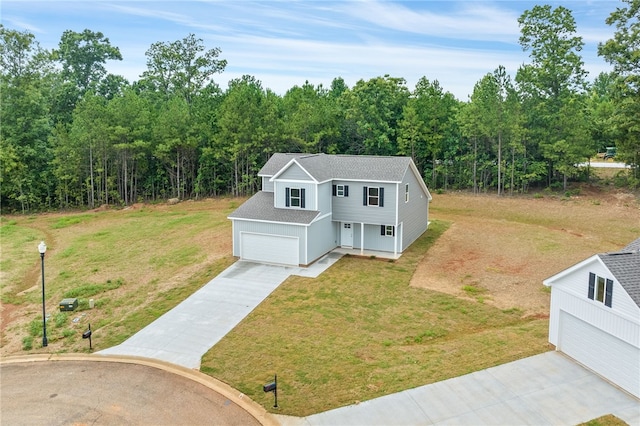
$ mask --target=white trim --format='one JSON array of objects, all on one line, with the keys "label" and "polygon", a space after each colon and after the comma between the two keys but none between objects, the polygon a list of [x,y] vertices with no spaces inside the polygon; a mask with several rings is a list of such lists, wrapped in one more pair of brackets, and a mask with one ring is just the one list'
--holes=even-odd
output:
[{"label": "white trim", "polygon": [[232,221],[238,221],[255,222],[259,223],[278,224],[286,225],[303,226],[307,227],[312,225],[318,218],[316,216],[312,222],[308,224],[304,223],[286,222],[282,222],[266,220],[252,219],[238,218],[234,218],[228,217],[227,219],[231,220]]},{"label": "white trim", "polygon": [[593,260],[597,260],[607,271],[611,272],[601,260],[597,254],[596,254],[568,268],[563,270],[548,278],[542,281],[545,286],[552,286],[555,281],[564,277],[572,273],[576,270],[588,264],[593,262]]},{"label": "white trim", "polygon": [[[291,160],[274,175],[270,178],[270,181],[274,181],[274,180],[278,179],[278,176],[285,172],[294,162],[312,181],[318,184],[318,181],[298,162],[296,158],[294,158]],[[285,181],[287,180],[283,180],[281,181]]]}]

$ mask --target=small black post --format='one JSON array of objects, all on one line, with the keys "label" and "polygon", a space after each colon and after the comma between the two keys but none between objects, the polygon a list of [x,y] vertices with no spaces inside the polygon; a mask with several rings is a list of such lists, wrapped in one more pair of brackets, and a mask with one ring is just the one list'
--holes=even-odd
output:
[{"label": "small black post", "polygon": [[91,338],[92,334],[90,323],[88,324],[88,328],[84,333],[83,331],[82,338],[85,339],[89,339],[90,346],[90,350],[92,350],[92,342]]},{"label": "small black post", "polygon": [[275,386],[274,391],[274,408],[276,409],[278,408],[277,397],[277,374],[275,374],[274,379]]},{"label": "small black post", "polygon": [[276,409],[278,408],[277,399],[277,373],[275,376],[275,380],[272,382],[268,383],[263,386],[263,390],[265,393],[269,392],[273,392],[275,401],[274,404],[274,408]]}]

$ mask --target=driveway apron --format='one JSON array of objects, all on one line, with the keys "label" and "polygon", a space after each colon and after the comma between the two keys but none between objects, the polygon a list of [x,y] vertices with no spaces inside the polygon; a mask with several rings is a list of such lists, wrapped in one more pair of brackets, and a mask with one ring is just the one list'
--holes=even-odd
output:
[{"label": "driveway apron", "polygon": [[279,416],[282,425],[288,426],[361,425],[442,425],[568,425],[582,423],[607,414],[613,414],[632,425],[640,425],[640,401],[559,353],[552,351],[466,375],[404,391],[375,399],[302,418]]},{"label": "driveway apron", "polygon": [[254,309],[290,275],[317,276],[338,260],[342,255],[331,253],[307,268],[302,268],[268,265],[242,261],[236,262],[177,306],[121,344],[98,352],[97,354],[137,356],[162,360],[189,368],[199,369],[202,356]]}]

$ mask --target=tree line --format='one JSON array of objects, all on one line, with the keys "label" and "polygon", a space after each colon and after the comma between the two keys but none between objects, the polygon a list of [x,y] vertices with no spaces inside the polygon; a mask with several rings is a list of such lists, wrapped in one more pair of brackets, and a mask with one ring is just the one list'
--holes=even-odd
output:
[{"label": "tree line", "polygon": [[307,83],[293,87],[280,97],[249,74],[230,81],[225,91],[213,79],[227,67],[219,48],[207,49],[193,33],[181,40],[155,43],[146,51],[147,69],[134,83],[106,71],[106,61],[123,60],[120,52],[100,31],[64,32],[57,49],[42,50],[33,34],[0,27],[1,78],[0,175],[0,201],[3,212],[96,207],[103,204],[121,205],[172,198],[185,199],[224,195],[247,196],[259,190],[258,171],[274,152],[300,152],[366,155],[411,155],[429,187],[513,194],[527,192],[532,187],[564,187],[583,172],[577,166],[608,146],[617,146],[618,159],[633,165],[624,180],[631,188],[639,187],[640,127],[640,0],[625,0],[605,21],[616,28],[614,37],[599,44],[599,54],[614,67],[612,72],[600,74],[589,84],[580,53],[583,45],[570,10],[563,7],[536,6],[520,15],[520,46],[529,53],[530,62],[519,67],[513,80],[502,65],[479,80],[467,101],[459,101],[436,81],[422,77],[411,91],[404,79],[387,75],[359,81],[351,88],[339,76],[327,87]]}]

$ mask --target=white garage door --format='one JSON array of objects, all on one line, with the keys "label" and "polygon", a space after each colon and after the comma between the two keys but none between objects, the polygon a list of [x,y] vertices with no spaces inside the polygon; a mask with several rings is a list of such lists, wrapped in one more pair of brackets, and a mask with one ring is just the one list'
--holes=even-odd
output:
[{"label": "white garage door", "polygon": [[560,321],[560,329],[558,349],[607,379],[636,396],[640,397],[640,350],[625,342],[561,310]]},{"label": "white garage door", "polygon": [[241,233],[241,259],[250,261],[299,266],[299,243],[297,237],[289,237],[265,234],[247,233]]}]

